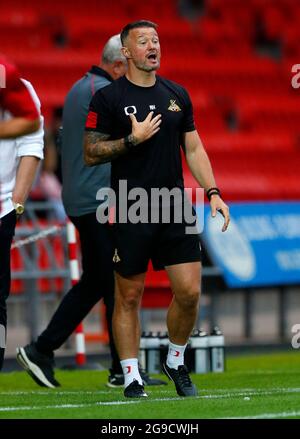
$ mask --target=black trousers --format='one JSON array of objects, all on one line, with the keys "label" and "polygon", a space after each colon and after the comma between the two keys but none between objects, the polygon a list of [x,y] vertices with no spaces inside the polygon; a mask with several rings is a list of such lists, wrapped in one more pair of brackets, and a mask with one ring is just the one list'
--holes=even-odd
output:
[{"label": "black trousers", "polygon": [[117,373],[122,373],[120,362],[113,339],[112,330],[112,317],[114,305],[114,296],[113,253],[110,225],[106,224],[102,224],[98,223],[95,212],[78,217],[69,217],[78,231],[80,238],[82,258],[82,275],[80,281],[70,289],[63,299],[44,332],[37,339],[36,346],[39,351],[46,354],[51,354],[62,345],[73,332],[78,325],[87,315],[98,301],[103,298],[106,306],[106,314],[109,336],[109,340],[112,359],[112,369]]},{"label": "black trousers", "polygon": [[7,315],[6,301],[9,295],[11,279],[10,256],[11,245],[15,230],[16,222],[16,215],[15,211],[13,211],[0,219],[0,371],[2,368],[3,364],[6,341]]}]

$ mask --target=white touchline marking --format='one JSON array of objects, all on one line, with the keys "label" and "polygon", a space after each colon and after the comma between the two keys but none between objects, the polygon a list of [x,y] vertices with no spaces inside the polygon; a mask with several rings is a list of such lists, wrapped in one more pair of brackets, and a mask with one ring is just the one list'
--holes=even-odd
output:
[{"label": "white touchline marking", "polygon": [[111,394],[115,393],[114,390],[92,391],[75,391],[77,390],[71,391],[56,391],[54,388],[53,390],[45,391],[36,390],[36,391],[32,390],[28,391],[7,391],[1,392],[0,390],[0,395],[12,395],[10,396],[26,395],[45,396],[52,395],[56,396],[71,395],[87,395],[92,394],[90,395],[105,394]]},{"label": "white touchline marking", "polygon": [[300,388],[296,388],[292,389],[271,389],[268,391],[259,391],[253,390],[255,391],[250,391],[236,392],[212,395],[203,395],[196,398],[209,399],[221,399],[241,397],[250,396],[258,396],[256,397],[264,396],[280,394],[287,393],[285,394],[292,393],[300,393]]},{"label": "white touchline marking", "polygon": [[[0,412],[9,411],[32,410],[58,409],[67,408],[83,408],[95,406],[103,406],[118,405],[139,404],[143,402],[144,400],[121,401],[98,402],[83,404],[64,404],[58,405],[36,406],[4,407],[0,408]],[[183,400],[179,397],[175,397],[173,398],[162,398],[152,399],[151,402],[164,401]]]},{"label": "white touchline marking", "polygon": [[[57,396],[70,395],[93,395],[102,394],[111,395],[115,394],[121,390],[115,387],[115,389],[99,390],[90,391],[76,390],[68,391],[48,390],[39,390],[17,391],[0,391],[0,395],[6,395],[10,396],[19,395],[27,395],[44,396],[53,395]],[[268,392],[276,393],[277,392],[296,393],[300,392],[300,388],[285,388],[277,387],[273,388],[265,389],[253,388],[242,388],[220,389],[199,388],[200,393],[213,391],[217,395],[200,395],[200,397],[205,397],[218,396],[218,394],[223,394],[230,395],[230,397],[232,393],[237,393],[241,395],[247,392],[252,392],[258,394]],[[174,393],[174,388],[169,390],[159,390],[159,394],[170,394]]]},{"label": "white touchline marking", "polygon": [[56,405],[38,406],[10,407],[6,407],[0,408],[0,412],[11,411],[18,411],[23,410],[27,411],[34,410],[57,409],[79,408],[83,408],[102,405],[115,405],[132,404],[141,402],[139,401],[113,401],[111,402],[99,402],[83,404],[66,404]]},{"label": "white touchline marking", "polygon": [[218,418],[221,419],[273,419],[277,418],[296,417],[296,416],[299,417],[300,415],[300,411],[293,411],[291,412],[269,413],[266,413],[253,416],[237,417],[232,417]]},{"label": "white touchline marking", "polygon": [[249,370],[245,371],[243,370],[239,370],[231,371],[232,374],[237,375],[252,375],[269,374],[275,374],[279,371],[275,371],[271,369],[269,370],[260,369],[256,369],[254,370]]},{"label": "white touchline marking", "polygon": [[[12,411],[33,410],[57,409],[72,408],[83,408],[95,406],[127,405],[130,404],[139,404],[143,401],[151,403],[154,402],[181,401],[191,401],[191,399],[187,399],[182,397],[173,397],[171,398],[158,398],[128,401],[116,401],[98,402],[83,404],[61,404],[41,406],[29,406],[7,407],[0,407],[0,412]],[[300,388],[275,388],[268,391],[242,391],[220,394],[214,394],[202,395],[194,397],[193,399],[219,399],[234,398],[246,396],[261,396],[272,395],[280,393],[300,393]],[[276,417],[276,414],[269,414],[270,415]],[[58,392],[63,395],[65,392]],[[244,390],[243,388],[238,390]],[[260,416],[265,416],[263,415],[257,415]],[[35,393],[38,395],[38,392]],[[47,392],[50,394],[51,392]]]}]

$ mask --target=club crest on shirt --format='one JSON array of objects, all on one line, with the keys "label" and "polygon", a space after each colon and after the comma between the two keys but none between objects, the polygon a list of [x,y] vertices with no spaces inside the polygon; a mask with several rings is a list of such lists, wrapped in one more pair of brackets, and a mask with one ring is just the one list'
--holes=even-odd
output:
[{"label": "club crest on shirt", "polygon": [[113,258],[113,262],[116,263],[120,262],[121,260],[118,254],[118,249],[115,249],[114,255]]},{"label": "club crest on shirt", "polygon": [[169,111],[177,112],[181,111],[181,108],[176,104],[176,100],[174,100],[170,99],[170,104],[168,108]]}]

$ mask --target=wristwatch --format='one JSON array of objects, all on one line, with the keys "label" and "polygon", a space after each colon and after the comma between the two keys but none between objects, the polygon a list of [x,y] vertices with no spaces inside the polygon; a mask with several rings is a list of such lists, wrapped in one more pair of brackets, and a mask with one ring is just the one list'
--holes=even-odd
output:
[{"label": "wristwatch", "polygon": [[131,150],[135,145],[132,141],[131,139],[130,141],[130,135],[129,135],[125,137],[124,140],[124,144],[127,149],[127,150]]},{"label": "wristwatch", "polygon": [[25,208],[23,204],[19,203],[17,203],[13,202],[13,206],[15,210],[17,215],[20,215],[24,213]]}]

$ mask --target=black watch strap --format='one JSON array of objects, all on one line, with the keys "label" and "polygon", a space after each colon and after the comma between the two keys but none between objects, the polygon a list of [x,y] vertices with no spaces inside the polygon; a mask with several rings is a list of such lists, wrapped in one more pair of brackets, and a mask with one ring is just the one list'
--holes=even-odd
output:
[{"label": "black watch strap", "polygon": [[124,144],[127,149],[130,150],[135,146],[133,142],[130,139],[130,135],[129,135],[125,137],[124,140]]},{"label": "black watch strap", "polygon": [[219,189],[220,188],[214,187],[210,188],[206,191],[206,193],[207,197],[209,201],[211,200],[211,196],[213,195],[217,195],[221,197],[221,193]]}]

